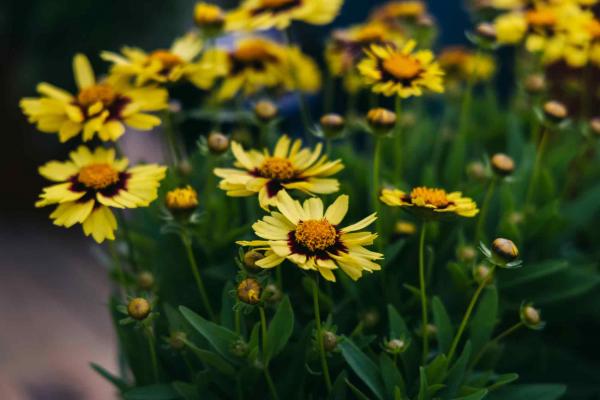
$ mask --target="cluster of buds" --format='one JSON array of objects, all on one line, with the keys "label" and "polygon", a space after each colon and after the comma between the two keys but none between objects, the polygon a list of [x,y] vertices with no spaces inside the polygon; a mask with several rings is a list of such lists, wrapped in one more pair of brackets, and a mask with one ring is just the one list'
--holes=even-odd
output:
[{"label": "cluster of buds", "polygon": [[491,250],[482,243],[480,243],[480,250],[491,264],[503,268],[517,268],[522,265],[522,261],[518,259],[519,255],[519,252],[517,247],[511,240],[503,238],[497,238],[492,243]]}]

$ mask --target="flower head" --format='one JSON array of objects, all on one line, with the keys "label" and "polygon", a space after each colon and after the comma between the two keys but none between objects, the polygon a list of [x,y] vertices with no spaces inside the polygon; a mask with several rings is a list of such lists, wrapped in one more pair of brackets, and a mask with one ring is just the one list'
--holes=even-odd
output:
[{"label": "flower head", "polygon": [[413,212],[424,218],[436,218],[444,216],[456,215],[464,217],[474,217],[479,211],[476,204],[472,199],[465,197],[459,192],[446,193],[446,191],[442,189],[423,187],[416,187],[409,194],[396,189],[383,189],[380,199],[382,202],[390,206],[401,207]]},{"label": "flower head", "polygon": [[358,68],[366,83],[372,86],[373,93],[380,93],[386,96],[399,96],[403,98],[422,95],[424,90],[429,90],[440,93],[444,91],[442,79],[444,73],[435,60],[433,54],[430,50],[422,50],[412,53],[417,43],[411,39],[400,49],[389,46],[372,45],[367,52],[367,57],[359,63]]},{"label": "flower head", "polygon": [[259,282],[255,279],[251,278],[248,278],[243,280],[239,283],[236,291],[238,299],[243,302],[247,304],[254,305],[259,303],[261,298],[262,288]]},{"label": "flower head", "polygon": [[156,88],[134,88],[111,81],[97,81],[87,57],[78,53],[73,60],[73,67],[75,78],[79,92],[75,96],[48,83],[39,83],[36,90],[43,96],[39,98],[23,98],[19,104],[31,123],[35,123],[40,131],[47,133],[57,133],[61,142],[65,142],[83,132],[83,141],[89,141],[97,134],[102,141],[114,141],[123,135],[127,127],[147,131],[160,124],[161,120],[157,117],[147,113],[167,108],[167,90]]},{"label": "flower head", "polygon": [[318,143],[314,150],[306,149],[301,149],[302,143],[299,139],[292,142],[288,135],[283,135],[278,141],[272,154],[267,150],[260,152],[255,150],[245,151],[239,143],[232,141],[231,148],[236,161],[235,166],[242,169],[228,169],[218,168],[213,171],[216,175],[223,179],[220,183],[219,187],[233,197],[243,197],[258,194],[260,205],[265,209],[276,204],[277,200],[277,195],[282,189],[297,190],[310,194],[327,194],[336,192],[339,188],[339,182],[335,179],[328,178],[344,168],[341,160],[329,161],[327,155],[321,155],[322,145]]},{"label": "flower head", "polygon": [[489,80],[494,74],[496,67],[494,60],[491,56],[483,54],[476,54],[469,50],[461,46],[452,46],[442,51],[439,56],[439,62],[446,74],[447,80],[469,81],[467,80],[480,81]]},{"label": "flower head", "polygon": [[128,168],[128,159],[115,159],[115,150],[99,147],[92,151],[83,145],[70,153],[70,160],[64,162],[52,161],[39,168],[40,174],[46,178],[57,183],[44,189],[36,206],[59,205],[50,216],[56,226],[70,227],[77,223],[81,223],[86,236],[92,235],[95,240],[100,243],[106,239],[114,240],[114,231],[117,226],[116,220],[110,208],[134,208],[147,206],[157,198],[157,190],[161,181],[165,175],[166,167],[151,164]]},{"label": "flower head", "polygon": [[403,1],[390,1],[379,7],[374,11],[370,18],[373,21],[379,21],[391,26],[396,26],[401,25],[406,22],[413,22],[423,17],[427,16],[427,8],[424,1],[416,0],[405,0]]},{"label": "flower head", "polygon": [[229,30],[264,30],[274,28],[281,30],[286,29],[293,20],[302,21],[310,24],[319,25],[325,25],[333,21],[339,12],[344,0],[244,0],[238,9],[234,10],[228,15],[226,29]]},{"label": "flower head", "polygon": [[198,205],[198,195],[195,189],[188,185],[188,186],[181,188],[177,188],[168,192],[167,192],[165,201],[168,208],[173,211],[186,211],[195,209]]},{"label": "flower head", "polygon": [[223,28],[225,21],[225,13],[219,6],[203,2],[198,2],[194,8],[194,21],[199,28],[206,34],[211,35],[217,34]]},{"label": "flower head", "polygon": [[144,298],[134,298],[129,301],[127,308],[127,313],[132,319],[140,321],[146,319],[152,310],[150,302]]},{"label": "flower head", "polygon": [[142,86],[151,83],[164,84],[177,82],[181,80],[187,80],[201,89],[208,89],[213,81],[207,75],[206,68],[194,62],[202,50],[202,42],[197,34],[190,33],[172,42],[172,46],[168,49],[158,49],[148,53],[139,48],[125,47],[121,50],[121,54],[105,51],[100,54],[103,59],[113,64],[110,70],[111,78],[118,81],[132,82],[137,86]]},{"label": "flower head", "polygon": [[278,210],[265,217],[253,225],[254,232],[264,240],[237,242],[242,245],[257,247],[266,251],[264,258],[255,263],[262,268],[274,268],[287,259],[302,269],[318,271],[326,280],[335,281],[334,270],[340,268],[354,280],[360,279],[364,271],[370,272],[380,270],[380,266],[374,261],[384,258],[382,254],[367,250],[364,246],[372,245],[378,234],[367,232],[355,232],[375,222],[377,216],[373,214],[354,224],[343,228],[339,227],[348,210],[348,195],[341,195],[324,211],[323,201],[318,198],[310,198],[302,203],[292,199],[286,191],[282,190],[277,195],[276,206]]}]

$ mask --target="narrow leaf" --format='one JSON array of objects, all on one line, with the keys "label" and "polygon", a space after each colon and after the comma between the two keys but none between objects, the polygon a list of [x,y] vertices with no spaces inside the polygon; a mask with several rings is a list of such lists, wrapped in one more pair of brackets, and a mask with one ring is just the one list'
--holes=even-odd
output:
[{"label": "narrow leaf", "polygon": [[285,347],[293,331],[294,323],[294,313],[288,296],[285,296],[283,300],[280,303],[274,316],[269,325],[267,333],[267,345],[266,354],[267,360],[269,360],[280,352]]},{"label": "narrow leaf", "polygon": [[437,337],[440,349],[440,351],[447,354],[450,348],[454,336],[454,332],[450,318],[441,300],[437,296],[432,299],[432,309],[435,326],[437,327]]},{"label": "narrow leaf", "polygon": [[484,290],[475,314],[473,315],[470,327],[470,337],[472,344],[472,348],[473,354],[477,354],[490,339],[492,332],[497,320],[498,304],[498,293],[495,286],[490,286]]},{"label": "narrow leaf", "polygon": [[382,400],[385,398],[384,393],[384,386],[380,376],[380,372],[378,366],[368,357],[348,338],[344,337],[340,344],[338,346],[340,349],[344,358],[348,364],[360,379],[368,386],[378,399]]}]

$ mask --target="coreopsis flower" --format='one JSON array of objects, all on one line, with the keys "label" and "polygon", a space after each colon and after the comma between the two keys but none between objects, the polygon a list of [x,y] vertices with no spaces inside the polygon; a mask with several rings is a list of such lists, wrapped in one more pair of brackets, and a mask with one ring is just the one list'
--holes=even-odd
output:
[{"label": "coreopsis flower", "polygon": [[307,148],[301,149],[302,141],[298,139],[293,142],[287,135],[283,135],[278,141],[272,154],[266,149],[262,152],[255,150],[245,151],[241,145],[235,141],[230,145],[236,161],[235,166],[240,169],[230,169],[218,168],[214,170],[215,175],[223,179],[218,186],[231,197],[243,197],[257,194],[261,207],[266,210],[277,203],[277,195],[282,189],[297,190],[310,194],[329,194],[338,191],[339,183],[337,179],[328,178],[344,168],[341,160],[329,161],[327,155],[321,155],[322,146],[319,142],[313,150]]},{"label": "coreopsis flower", "polygon": [[105,51],[100,54],[103,59],[112,63],[110,70],[111,78],[119,81],[132,82],[137,86],[141,86],[151,83],[166,84],[186,80],[203,90],[209,88],[212,82],[204,67],[195,62],[203,47],[202,41],[196,33],[189,33],[175,40],[169,49],[158,49],[149,53],[139,48],[127,47],[122,48],[121,54]]},{"label": "coreopsis flower", "polygon": [[370,18],[373,21],[379,21],[391,26],[402,25],[405,21],[413,22],[419,19],[419,18],[427,15],[427,8],[424,1],[416,0],[406,0],[402,1],[390,1],[375,9]]},{"label": "coreopsis flower", "polygon": [[228,15],[226,21],[226,30],[264,30],[274,28],[281,30],[286,29],[294,20],[316,25],[325,25],[330,23],[338,15],[344,0],[244,0],[238,9],[231,11]]},{"label": "coreopsis flower", "polygon": [[436,61],[432,52],[428,50],[421,50],[413,53],[417,43],[413,40],[409,40],[400,50],[390,46],[372,45],[367,52],[367,57],[359,63],[358,68],[366,83],[371,86],[374,93],[380,93],[386,96],[399,96],[403,98],[422,95],[424,90],[428,90],[440,93],[444,91],[442,77],[444,73]]},{"label": "coreopsis flower", "polygon": [[212,36],[216,35],[220,33],[225,23],[225,13],[218,5],[202,2],[197,2],[194,8],[194,21],[196,24],[205,35]]},{"label": "coreopsis flower", "polygon": [[476,54],[463,46],[453,46],[445,49],[439,55],[438,60],[441,67],[444,70],[447,81],[466,81],[471,80],[475,82],[489,80],[493,75],[496,69],[495,61],[490,55],[484,54]]},{"label": "coreopsis flower", "polygon": [[526,34],[528,27],[526,17],[520,12],[511,12],[498,16],[494,21],[494,25],[496,32],[497,42],[501,44],[516,44],[520,42]]},{"label": "coreopsis flower", "polygon": [[278,211],[274,211],[253,225],[254,232],[264,240],[240,241],[239,245],[257,247],[266,251],[264,258],[255,263],[262,268],[274,268],[287,259],[302,269],[318,271],[328,281],[336,281],[333,271],[339,268],[354,280],[359,279],[365,271],[370,272],[380,270],[380,266],[375,261],[383,259],[383,254],[370,251],[363,246],[372,245],[378,234],[367,232],[357,232],[375,221],[377,215],[373,214],[358,222],[344,228],[339,227],[348,210],[349,197],[341,194],[325,211],[322,200],[318,198],[311,198],[301,203],[293,198],[284,189],[277,194],[276,205]]},{"label": "coreopsis flower", "polygon": [[50,216],[55,225],[67,227],[80,223],[86,236],[91,235],[99,244],[106,239],[115,240],[114,232],[117,227],[116,219],[110,208],[134,208],[147,206],[157,198],[157,190],[161,181],[165,175],[166,167],[153,164],[136,166],[128,169],[128,159],[115,159],[115,150],[99,147],[92,151],[87,146],[80,146],[70,154],[70,160],[64,162],[52,161],[39,168],[40,175],[57,183],[44,189],[35,207],[42,207],[50,205],[58,205]]},{"label": "coreopsis flower", "polygon": [[459,192],[446,193],[443,189],[423,187],[416,187],[409,193],[396,189],[383,189],[380,200],[388,206],[401,207],[422,217],[427,219],[431,219],[453,215],[465,217],[473,217],[477,215],[479,211],[476,204],[472,199],[465,197]]},{"label": "coreopsis flower", "polygon": [[205,78],[214,82],[221,78],[222,82],[217,90],[217,99],[222,101],[231,99],[242,93],[246,96],[252,95],[266,89],[276,91],[289,91],[298,90],[304,92],[315,92],[321,87],[321,76],[317,64],[297,47],[293,46],[286,46],[265,38],[255,37],[250,37],[238,41],[232,50],[217,48],[209,49],[203,55],[201,64],[206,72]]},{"label": "coreopsis flower", "polygon": [[84,141],[92,140],[96,134],[102,141],[115,141],[124,134],[126,127],[144,131],[150,130],[161,123],[160,118],[149,113],[167,108],[168,92],[163,89],[150,87],[134,88],[108,80],[97,81],[88,58],[82,54],[77,54],[72,61],[75,79],[79,91],[75,96],[46,82],[38,84],[37,91],[43,97],[35,98],[25,98],[20,101],[20,107],[30,122],[35,124],[41,132],[58,134],[60,142],[65,142],[81,133]]},{"label": "coreopsis flower", "polygon": [[198,198],[198,194],[195,189],[188,185],[189,186],[174,189],[166,193],[165,202],[168,209],[174,212],[184,212],[191,211],[197,208],[199,203]]}]

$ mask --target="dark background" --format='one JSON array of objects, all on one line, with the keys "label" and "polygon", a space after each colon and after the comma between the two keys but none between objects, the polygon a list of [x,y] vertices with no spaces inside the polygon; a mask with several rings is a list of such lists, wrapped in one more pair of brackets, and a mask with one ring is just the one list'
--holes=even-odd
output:
[{"label": "dark background", "polygon": [[[0,118],[1,127],[0,162],[1,193],[0,200],[0,398],[4,400],[87,399],[111,399],[111,388],[90,370],[88,363],[93,360],[115,371],[115,353],[112,330],[105,305],[109,290],[106,273],[94,257],[97,247],[76,228],[67,230],[53,227],[48,218],[48,209],[36,210],[32,205],[45,182],[37,174],[36,168],[50,159],[63,159],[76,142],[60,145],[56,135],[44,135],[28,124],[18,107],[19,98],[35,95],[35,85],[42,80],[74,92],[71,60],[76,51],[89,55],[97,72],[107,70],[97,55],[103,50],[117,50],[126,43],[148,49],[169,46],[173,38],[191,28],[193,0],[125,0],[115,1],[81,0],[3,0],[0,4]],[[430,8],[440,25],[439,45],[465,42],[463,33],[468,24],[468,18],[462,9],[460,0],[431,1]],[[370,8],[381,1],[347,0],[342,13],[333,26],[342,26],[364,20]],[[300,26],[297,34],[307,51],[318,49],[319,57],[327,28]],[[141,139],[134,146],[137,153],[143,155],[153,151],[152,144]],[[220,2],[224,7],[235,2]]]}]

